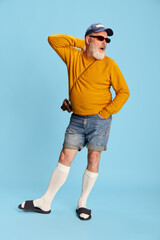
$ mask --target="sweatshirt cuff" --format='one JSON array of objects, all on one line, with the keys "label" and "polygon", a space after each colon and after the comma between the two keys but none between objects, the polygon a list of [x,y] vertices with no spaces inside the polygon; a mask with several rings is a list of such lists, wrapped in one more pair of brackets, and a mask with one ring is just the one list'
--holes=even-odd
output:
[{"label": "sweatshirt cuff", "polygon": [[111,114],[109,113],[108,112],[106,109],[102,109],[99,113],[102,117],[106,119],[110,117]]}]

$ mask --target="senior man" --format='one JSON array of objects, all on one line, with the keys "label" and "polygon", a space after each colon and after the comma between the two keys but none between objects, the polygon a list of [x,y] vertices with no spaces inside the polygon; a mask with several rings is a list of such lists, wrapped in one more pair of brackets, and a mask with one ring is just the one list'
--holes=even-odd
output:
[{"label": "senior man", "polygon": [[[77,152],[86,146],[88,149],[88,164],[83,176],[82,191],[80,198],[79,198],[76,210],[79,219],[84,220],[89,220],[91,217],[91,210],[86,208],[86,203],[89,195],[94,185],[98,175],[98,171],[101,152],[106,150],[112,119],[112,115],[118,112],[126,102],[129,96],[129,90],[122,74],[118,66],[112,59],[105,55],[106,46],[111,40],[107,37],[113,35],[113,31],[109,28],[105,28],[102,24],[98,23],[99,24],[93,24],[86,30],[85,39],[81,39],[68,35],[52,35],[47,38],[51,46],[65,63],[68,69],[69,85],[69,99],[71,106],[64,102],[65,107],[70,113],[71,109],[73,112],[70,119],[70,122],[66,130],[63,146],[59,159],[58,164],[52,175],[46,192],[41,198],[24,202],[18,206],[20,209],[47,214],[51,212],[51,203],[56,193],[65,182],[69,172],[71,164]],[[115,92],[115,97],[113,100],[110,90],[111,85]]]}]

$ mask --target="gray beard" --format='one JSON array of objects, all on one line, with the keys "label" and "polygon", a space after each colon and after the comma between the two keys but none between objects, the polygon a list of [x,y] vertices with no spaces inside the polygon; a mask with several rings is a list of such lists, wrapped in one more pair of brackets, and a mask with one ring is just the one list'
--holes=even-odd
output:
[{"label": "gray beard", "polygon": [[88,50],[88,51],[92,57],[93,56],[95,59],[99,60],[102,60],[105,56],[105,51],[101,53],[99,53],[99,51],[93,42],[90,42],[90,44]]}]

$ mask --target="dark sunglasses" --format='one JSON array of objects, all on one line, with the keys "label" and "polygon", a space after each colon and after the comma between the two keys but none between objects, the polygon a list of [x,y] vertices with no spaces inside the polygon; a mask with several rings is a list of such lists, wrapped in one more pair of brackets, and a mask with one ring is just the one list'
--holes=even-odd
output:
[{"label": "dark sunglasses", "polygon": [[90,35],[89,37],[95,38],[99,40],[100,41],[106,40],[105,41],[107,42],[105,43],[110,43],[111,40],[109,38],[105,38],[102,36],[94,36]]}]

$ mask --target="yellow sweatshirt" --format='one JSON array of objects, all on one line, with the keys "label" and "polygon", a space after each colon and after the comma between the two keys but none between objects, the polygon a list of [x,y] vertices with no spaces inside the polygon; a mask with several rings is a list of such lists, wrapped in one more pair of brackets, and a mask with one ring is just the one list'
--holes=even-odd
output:
[{"label": "yellow sweatshirt", "polygon": [[[85,44],[85,40],[81,39],[68,35],[52,35],[48,37],[49,44],[57,53],[66,64],[68,69],[69,89],[69,97],[72,107],[73,113],[80,115],[89,115],[98,114],[98,113],[107,119],[111,115],[116,113],[120,110],[127,100],[129,96],[129,90],[126,83],[124,78],[119,68],[115,62],[110,58],[106,56],[101,60],[96,60],[93,58],[87,56],[82,50]],[[114,89],[116,96],[112,101],[112,96],[110,90],[111,85]],[[72,86],[79,76],[80,77],[72,89]],[[81,74],[91,63],[91,65],[81,76]]]}]

